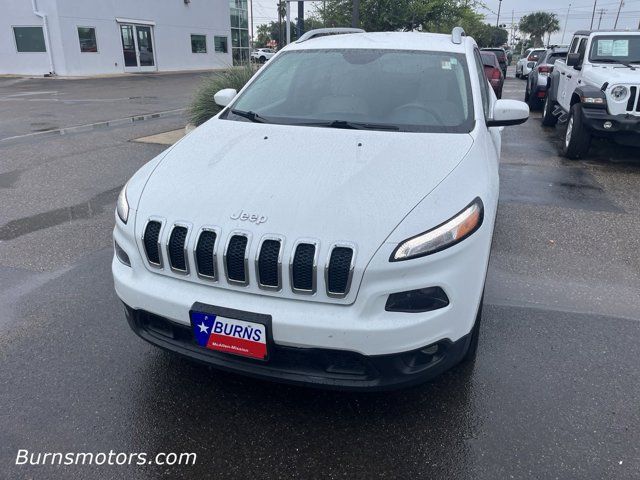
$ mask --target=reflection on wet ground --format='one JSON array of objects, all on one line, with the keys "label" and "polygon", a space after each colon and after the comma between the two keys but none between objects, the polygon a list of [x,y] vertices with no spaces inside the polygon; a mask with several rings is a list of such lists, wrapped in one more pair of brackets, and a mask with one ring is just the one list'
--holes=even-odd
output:
[{"label": "reflection on wet ground", "polygon": [[67,222],[80,219],[86,219],[102,212],[105,207],[112,207],[115,203],[118,194],[123,186],[120,186],[115,188],[101,193],[84,202],[74,205],[68,207],[64,207],[10,221],[0,227],[0,241],[12,240],[21,236],[40,230],[58,225]]}]

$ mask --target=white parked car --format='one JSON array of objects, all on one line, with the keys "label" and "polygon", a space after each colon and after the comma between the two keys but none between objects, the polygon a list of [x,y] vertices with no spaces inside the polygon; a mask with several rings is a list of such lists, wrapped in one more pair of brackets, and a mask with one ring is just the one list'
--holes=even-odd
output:
[{"label": "white parked car", "polygon": [[451,35],[416,33],[366,33],[356,29],[325,29],[309,32],[277,54],[239,93],[228,89],[214,95],[223,111],[141,168],[127,183],[118,199],[114,236],[115,252],[112,267],[116,292],[123,302],[130,326],[143,340],[219,368],[257,377],[336,388],[357,389],[392,388],[423,381],[476,355],[484,288],[498,199],[498,172],[502,126],[525,122],[530,111],[522,101],[497,100],[485,76],[477,44],[457,27]]},{"label": "white parked car", "polygon": [[567,128],[562,146],[563,155],[572,159],[584,157],[588,152],[592,136],[609,138],[619,143],[640,147],[640,31],[577,31],[574,36],[566,58],[557,60],[549,82],[548,92],[543,109],[542,123],[546,126],[554,126],[561,119],[567,121]]},{"label": "white parked car", "polygon": [[522,57],[517,61],[516,66],[516,72],[515,74],[516,78],[527,78],[529,74],[535,66],[538,61],[542,55],[546,52],[546,48],[538,49],[531,48],[526,50]]},{"label": "white parked car", "polygon": [[275,55],[275,51],[269,48],[261,48],[251,52],[251,58],[261,63],[265,63],[268,60]]}]

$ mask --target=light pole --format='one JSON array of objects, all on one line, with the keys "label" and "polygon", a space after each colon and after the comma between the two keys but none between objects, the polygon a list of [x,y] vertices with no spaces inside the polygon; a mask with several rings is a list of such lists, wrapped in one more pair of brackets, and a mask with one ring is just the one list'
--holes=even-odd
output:
[{"label": "light pole", "polygon": [[499,0],[499,7],[498,11],[496,24],[496,28],[499,27],[499,21],[500,17],[501,7],[502,0]]},{"label": "light pole", "polygon": [[592,16],[591,22],[590,29],[593,29],[593,24],[596,10],[597,0],[594,0],[594,4]]},{"label": "light pole", "polygon": [[565,23],[562,36],[561,44],[563,45],[566,32],[569,15],[571,6],[571,3],[569,3],[569,4],[565,21]]}]

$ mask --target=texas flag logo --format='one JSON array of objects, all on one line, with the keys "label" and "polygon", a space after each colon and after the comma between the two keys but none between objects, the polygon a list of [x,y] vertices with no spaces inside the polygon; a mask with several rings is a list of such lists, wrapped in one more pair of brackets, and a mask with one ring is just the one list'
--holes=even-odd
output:
[{"label": "texas flag logo", "polygon": [[194,336],[199,345],[209,349],[263,360],[267,357],[266,330],[264,325],[257,323],[243,321],[200,312],[191,312],[191,320]]}]

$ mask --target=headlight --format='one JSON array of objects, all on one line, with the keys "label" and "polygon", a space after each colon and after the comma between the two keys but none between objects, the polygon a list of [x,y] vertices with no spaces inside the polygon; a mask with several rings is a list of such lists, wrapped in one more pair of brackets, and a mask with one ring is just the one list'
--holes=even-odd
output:
[{"label": "headlight", "polygon": [[614,100],[617,101],[623,101],[627,98],[629,90],[626,86],[616,86],[611,90],[611,94]]},{"label": "headlight", "polygon": [[401,261],[419,257],[435,253],[450,247],[460,242],[472,234],[481,226],[483,219],[483,204],[480,198],[477,198],[467,206],[467,207],[450,219],[442,224],[428,231],[406,240],[398,245],[391,256],[390,261]]},{"label": "headlight", "polygon": [[126,193],[128,182],[126,183],[122,189],[118,197],[117,202],[117,208],[116,208],[118,216],[122,222],[126,224],[128,219],[129,211],[129,206]]}]

